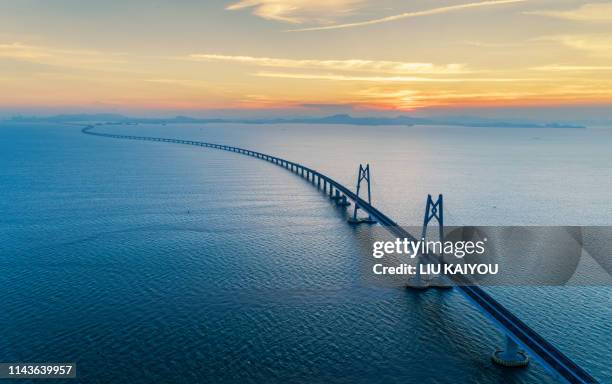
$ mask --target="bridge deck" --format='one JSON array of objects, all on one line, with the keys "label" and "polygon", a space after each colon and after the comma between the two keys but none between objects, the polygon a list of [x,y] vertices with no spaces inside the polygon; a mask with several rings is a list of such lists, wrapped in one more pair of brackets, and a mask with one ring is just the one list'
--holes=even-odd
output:
[{"label": "bridge deck", "polygon": [[[466,281],[455,281],[459,283],[456,288],[492,320],[505,333],[528,351],[554,373],[568,383],[598,383],[594,378],[504,307],[478,286],[466,285]],[[265,160],[288,169],[308,180],[326,183],[332,187],[358,204],[360,208],[372,215],[381,225],[396,236],[401,238],[416,239],[406,231],[390,218],[377,209],[360,198],[349,189],[326,175],[297,163],[277,157],[242,148],[198,141],[155,137],[124,135],[94,132],[92,131],[95,126],[90,125],[82,129],[82,133],[98,136],[125,139],[164,142],[213,148],[242,154]]]}]

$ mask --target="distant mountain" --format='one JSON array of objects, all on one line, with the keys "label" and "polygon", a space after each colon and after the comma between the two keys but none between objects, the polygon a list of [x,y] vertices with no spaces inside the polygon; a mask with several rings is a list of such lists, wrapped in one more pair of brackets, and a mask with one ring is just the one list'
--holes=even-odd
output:
[{"label": "distant mountain", "polygon": [[355,117],[345,114],[340,114],[323,117],[308,117],[257,119],[243,119],[197,118],[178,116],[170,118],[136,118],[115,114],[73,114],[69,115],[59,115],[47,117],[33,117],[17,116],[8,120],[15,122],[52,122],[56,123],[92,121],[120,124],[198,124],[221,123],[256,124],[338,124],[368,126],[380,126],[385,125],[402,126],[425,125],[439,125],[473,127],[502,128],[586,128],[583,126],[556,122],[544,123],[538,123],[516,119],[505,121],[467,116],[422,118],[402,115],[394,117]]}]

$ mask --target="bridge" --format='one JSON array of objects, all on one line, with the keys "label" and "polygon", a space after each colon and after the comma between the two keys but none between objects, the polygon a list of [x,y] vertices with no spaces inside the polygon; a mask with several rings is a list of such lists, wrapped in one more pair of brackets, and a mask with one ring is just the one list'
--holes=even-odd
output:
[{"label": "bridge", "polygon": [[[520,350],[519,346],[525,349],[529,355],[537,360],[561,381],[569,383],[598,383],[592,376],[518,318],[478,286],[472,285],[461,277],[457,277],[455,289],[461,293],[492,321],[495,326],[506,335],[506,347],[504,351],[499,350],[493,354],[493,361],[499,364],[507,366],[524,366],[528,360],[526,353]],[[252,150],[226,145],[198,141],[169,138],[113,134],[92,131],[96,125],[88,125],[81,130],[85,134],[110,138],[149,141],[189,145],[222,150],[252,157],[263,160],[284,168],[303,178],[327,195],[339,205],[344,206],[350,205],[350,200],[377,221],[387,230],[398,238],[416,239],[393,220],[345,186],[322,173],[295,162]]]}]

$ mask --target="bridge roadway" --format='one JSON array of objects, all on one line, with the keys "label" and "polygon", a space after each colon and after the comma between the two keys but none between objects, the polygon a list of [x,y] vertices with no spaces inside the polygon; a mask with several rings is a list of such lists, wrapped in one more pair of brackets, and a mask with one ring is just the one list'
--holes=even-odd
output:
[{"label": "bridge roadway", "polygon": [[[598,383],[594,378],[518,318],[478,286],[473,285],[464,277],[455,277],[456,289],[466,297],[486,315],[504,333],[529,352],[531,356],[536,358],[557,377],[568,383]],[[329,177],[317,171],[296,163],[281,158],[250,150],[231,146],[198,141],[167,138],[128,135],[94,132],[95,125],[88,125],[81,130],[84,134],[113,138],[173,143],[198,146],[234,152],[264,160],[285,168],[304,178],[321,189],[321,183],[326,194],[329,189],[329,197],[339,200],[344,196],[358,204],[360,208],[372,215],[380,224],[398,238],[416,239],[391,219],[373,206],[369,204],[343,185]]]}]

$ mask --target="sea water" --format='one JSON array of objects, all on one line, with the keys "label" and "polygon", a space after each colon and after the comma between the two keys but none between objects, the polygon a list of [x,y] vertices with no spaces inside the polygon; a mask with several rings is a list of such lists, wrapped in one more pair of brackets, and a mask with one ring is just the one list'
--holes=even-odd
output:
[{"label": "sea water", "polygon": [[[336,208],[319,190],[278,166],[234,153],[174,144],[119,140],[81,134],[79,125],[0,123],[0,360],[7,362],[77,362],[79,382],[350,383],[453,383],[552,383],[556,380],[536,362],[526,369],[510,370],[492,365],[490,355],[504,340],[492,324],[455,290],[414,292],[398,288],[373,287],[362,279],[359,263],[369,228],[346,225],[347,210]],[[228,125],[104,126],[99,131],[193,139],[238,146],[300,162],[348,185],[354,184],[359,163],[371,164],[373,203],[400,224],[413,225],[421,222],[426,194],[444,193],[447,224],[454,225],[611,225],[612,209],[612,130],[606,128],[572,129],[519,129],[439,127],[376,127],[321,125]],[[612,289],[605,287],[507,287],[485,289],[543,336],[604,383],[612,377],[608,358],[612,341]]]}]

